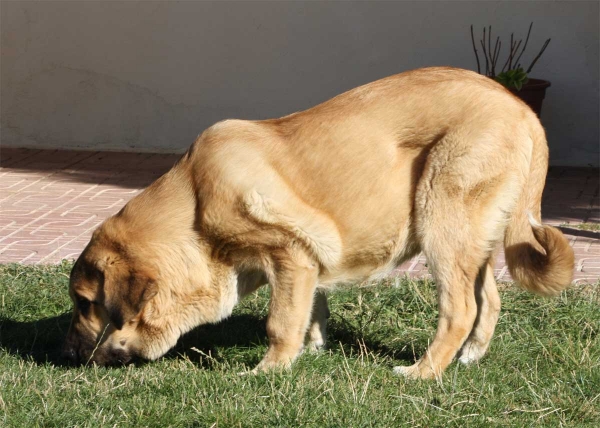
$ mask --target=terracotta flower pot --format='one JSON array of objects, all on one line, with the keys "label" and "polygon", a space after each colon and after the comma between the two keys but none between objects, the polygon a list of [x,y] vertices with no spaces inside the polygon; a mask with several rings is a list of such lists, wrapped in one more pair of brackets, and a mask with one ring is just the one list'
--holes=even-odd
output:
[{"label": "terracotta flower pot", "polygon": [[543,98],[544,100],[546,88],[551,87],[551,82],[544,80],[530,78],[520,91],[511,88],[511,92],[512,92],[530,106],[535,113],[540,117]]}]

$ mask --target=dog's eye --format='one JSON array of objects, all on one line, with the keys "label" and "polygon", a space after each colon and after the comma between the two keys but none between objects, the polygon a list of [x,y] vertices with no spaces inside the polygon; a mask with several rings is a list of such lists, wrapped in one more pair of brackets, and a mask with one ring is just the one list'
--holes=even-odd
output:
[{"label": "dog's eye", "polygon": [[87,299],[78,296],[77,301],[77,305],[80,311],[85,315],[86,315],[89,310],[91,306],[92,302]]}]

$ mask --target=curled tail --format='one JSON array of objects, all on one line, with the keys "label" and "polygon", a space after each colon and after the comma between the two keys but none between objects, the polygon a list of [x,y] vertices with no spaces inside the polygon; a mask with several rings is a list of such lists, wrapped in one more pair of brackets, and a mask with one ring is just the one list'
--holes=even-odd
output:
[{"label": "curled tail", "polygon": [[556,295],[569,286],[573,280],[574,253],[566,237],[556,228],[541,224],[541,200],[547,169],[548,149],[542,129],[540,135],[533,139],[532,154],[529,175],[526,181],[526,186],[520,196],[515,210],[506,231],[504,243],[506,259],[511,275],[524,289],[539,295],[548,296]]}]

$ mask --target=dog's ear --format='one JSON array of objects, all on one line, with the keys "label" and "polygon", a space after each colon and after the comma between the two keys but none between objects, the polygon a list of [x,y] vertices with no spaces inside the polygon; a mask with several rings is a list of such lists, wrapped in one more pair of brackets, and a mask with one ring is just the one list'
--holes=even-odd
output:
[{"label": "dog's ear", "polygon": [[120,331],[126,323],[134,319],[142,310],[147,302],[157,294],[158,289],[155,277],[147,270],[139,270],[108,262],[104,270],[104,305],[111,323]]}]

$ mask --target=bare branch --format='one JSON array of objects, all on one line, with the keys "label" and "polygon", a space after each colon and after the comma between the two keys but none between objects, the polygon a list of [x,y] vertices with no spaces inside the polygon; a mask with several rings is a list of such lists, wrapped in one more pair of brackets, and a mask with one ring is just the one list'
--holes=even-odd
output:
[{"label": "bare branch", "polygon": [[485,58],[486,62],[486,76],[489,76],[489,66],[487,53],[485,45],[486,35],[486,29],[484,26],[483,31],[483,38],[484,39],[480,40]]},{"label": "bare branch", "polygon": [[481,72],[480,68],[480,64],[478,56],[478,54],[474,40],[473,29],[473,25],[471,25],[471,35],[472,43],[474,51],[476,57],[478,73],[480,73]]},{"label": "bare branch", "polygon": [[531,22],[530,25],[527,35],[525,43],[521,52],[515,61],[517,63],[518,63],[520,59],[526,48],[530,35],[532,28],[533,22]]},{"label": "bare branch", "polygon": [[500,37],[498,36],[495,44],[493,53],[491,56],[492,60],[492,64],[491,68],[492,70],[492,77],[495,77],[495,73],[496,65],[499,53],[500,39]]},{"label": "bare branch", "polygon": [[483,40],[480,40],[484,54],[486,63],[486,70],[485,75],[488,76],[489,76],[489,68],[488,57],[486,51],[485,44]]},{"label": "bare branch", "polygon": [[[520,46],[522,42],[522,40],[519,40],[517,44],[517,42],[515,42],[515,46],[514,50],[512,54],[513,59]],[[514,69],[519,68],[517,67],[516,66],[517,62],[515,59],[514,64]]]},{"label": "bare branch", "polygon": [[[491,44],[491,38],[492,28],[490,24],[488,32],[488,52],[490,56],[490,62],[492,62],[493,57],[492,53]],[[485,38],[484,41],[485,43]]]},{"label": "bare branch", "polygon": [[[489,77],[495,78],[502,45],[499,35],[497,37],[493,49],[491,44],[492,30],[492,25],[483,28],[483,37],[479,40],[485,60],[485,75]],[[521,68],[521,64],[520,60],[527,47],[532,30],[533,23],[531,21],[524,44],[522,39],[516,41],[513,33],[510,34],[510,43],[508,56],[500,72],[501,73]],[[474,36],[473,25],[471,25],[470,30],[473,49],[476,57],[478,71],[481,75],[482,64],[479,59],[479,57]],[[547,47],[551,39],[547,39],[537,56],[536,56],[525,73],[529,73],[542,55]]]},{"label": "bare branch", "polygon": [[[512,43],[509,55],[504,66],[503,65],[502,72],[506,71],[505,70],[507,65],[509,65],[508,71],[514,68],[512,65],[512,61],[516,52],[522,41],[521,39],[519,42],[516,42]],[[512,38],[511,41],[512,42]]]},{"label": "bare branch", "polygon": [[541,50],[535,58],[529,67],[526,72],[529,73],[537,61],[541,56],[547,47],[550,42],[551,38],[547,39],[543,46]]},{"label": "bare branch", "polygon": [[[514,46],[512,44],[509,48],[509,54],[505,63],[501,71],[501,73],[504,72],[511,59],[512,55],[512,51]],[[507,69],[510,70],[510,69],[511,68]]]},{"label": "bare branch", "polygon": [[511,70],[512,68],[513,50],[514,47],[513,42],[513,33],[511,33],[510,42],[510,46],[511,46],[510,50],[509,59],[509,68],[507,69]]}]

